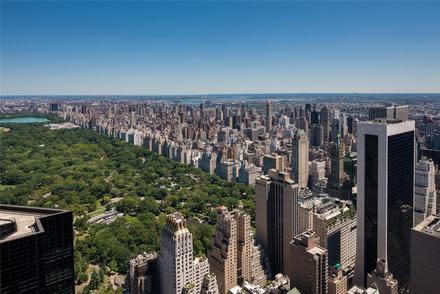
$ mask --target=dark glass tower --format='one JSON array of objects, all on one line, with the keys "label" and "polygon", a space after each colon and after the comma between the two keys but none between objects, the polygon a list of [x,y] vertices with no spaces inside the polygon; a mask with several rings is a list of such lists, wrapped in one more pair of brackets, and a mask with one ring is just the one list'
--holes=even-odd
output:
[{"label": "dark glass tower", "polygon": [[413,197],[415,152],[414,121],[393,121],[383,122],[367,122],[358,124],[358,221],[357,255],[355,273],[356,284],[366,285],[366,276],[374,270],[376,266],[377,259],[381,258],[387,261],[389,271],[398,281],[400,290],[407,290],[409,286],[410,264],[410,236],[413,219],[412,215]]},{"label": "dark glass tower", "polygon": [[4,205],[0,205],[0,231],[2,231],[0,242],[0,293],[4,294],[15,293],[74,293],[74,272],[72,215],[71,211]]},{"label": "dark glass tower", "polygon": [[388,137],[388,193],[387,211],[388,215],[387,220],[387,239],[388,243],[387,250],[389,270],[399,282],[399,288],[406,288],[409,286],[410,266],[410,259],[409,255],[410,249],[410,245],[411,229],[413,225],[413,208],[414,186],[414,172],[415,152],[414,148],[415,144],[414,131],[409,131]]}]

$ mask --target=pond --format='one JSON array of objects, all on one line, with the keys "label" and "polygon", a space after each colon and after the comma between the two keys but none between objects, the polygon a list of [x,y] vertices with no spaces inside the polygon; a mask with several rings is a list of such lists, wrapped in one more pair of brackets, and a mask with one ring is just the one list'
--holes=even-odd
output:
[{"label": "pond", "polygon": [[16,117],[14,118],[8,118],[0,119],[0,124],[14,124],[33,123],[41,123],[48,122],[49,120],[45,118],[39,117]]}]

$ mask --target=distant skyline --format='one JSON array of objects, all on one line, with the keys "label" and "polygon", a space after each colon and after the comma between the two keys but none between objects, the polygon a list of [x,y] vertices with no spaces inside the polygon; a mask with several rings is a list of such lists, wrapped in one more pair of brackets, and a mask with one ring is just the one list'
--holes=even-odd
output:
[{"label": "distant skyline", "polygon": [[99,1],[19,1],[1,0],[1,10],[0,95],[150,95],[263,93],[440,93],[440,1],[424,1],[416,3],[409,1],[367,1],[363,2],[301,1],[270,3],[262,1],[248,2],[174,2]]}]

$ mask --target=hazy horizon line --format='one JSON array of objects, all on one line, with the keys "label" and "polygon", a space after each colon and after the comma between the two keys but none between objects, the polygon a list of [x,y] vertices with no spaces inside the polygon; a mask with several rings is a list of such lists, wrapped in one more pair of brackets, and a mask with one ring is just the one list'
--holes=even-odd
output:
[{"label": "hazy horizon line", "polygon": [[213,93],[192,93],[170,94],[163,93],[153,94],[87,94],[89,93],[75,94],[68,93],[48,94],[39,93],[33,94],[0,94],[0,97],[10,97],[25,96],[29,97],[34,96],[163,96],[203,96],[226,95],[384,95],[382,94],[391,95],[440,95],[440,92],[223,92],[217,93],[211,92]]}]

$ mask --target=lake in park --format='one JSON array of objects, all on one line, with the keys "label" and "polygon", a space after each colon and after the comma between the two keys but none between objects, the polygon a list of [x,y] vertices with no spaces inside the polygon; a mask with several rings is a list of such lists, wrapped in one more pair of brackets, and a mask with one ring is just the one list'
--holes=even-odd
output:
[{"label": "lake in park", "polygon": [[16,117],[14,118],[8,118],[0,119],[0,124],[14,124],[33,123],[41,123],[48,122],[49,120],[45,118],[39,117]]}]

